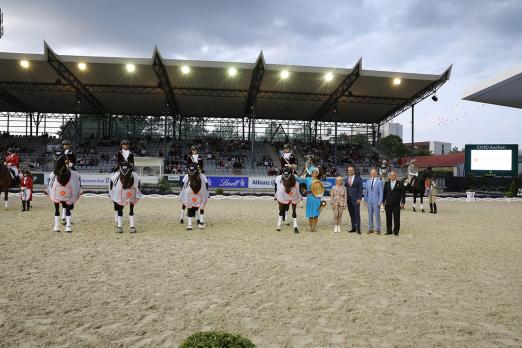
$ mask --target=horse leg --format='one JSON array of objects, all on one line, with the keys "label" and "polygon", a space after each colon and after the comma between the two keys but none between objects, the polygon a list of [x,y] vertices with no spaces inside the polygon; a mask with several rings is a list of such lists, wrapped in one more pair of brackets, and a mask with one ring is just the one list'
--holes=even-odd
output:
[{"label": "horse leg", "polygon": [[415,213],[416,211],[416,202],[417,194],[416,190],[413,190],[413,206],[412,208]]},{"label": "horse leg", "polygon": [[277,225],[276,227],[276,231],[280,231],[281,229],[282,222],[284,218],[286,211],[286,205],[281,203],[279,203],[279,213]]},{"label": "horse leg", "polygon": [[62,206],[64,210],[65,208],[66,218],[66,223],[65,232],[72,232],[71,221],[71,207],[67,204],[64,202],[62,202]]},{"label": "horse leg", "polygon": [[187,213],[188,217],[188,223],[186,229],[188,230],[192,230],[192,218],[195,217],[197,208],[191,207],[189,208]]},{"label": "horse leg", "polygon": [[180,223],[182,224],[184,223],[184,219],[185,209],[186,208],[184,204],[182,204],[181,212],[180,217]]},{"label": "horse leg", "polygon": [[60,214],[59,203],[54,203],[55,210],[55,214],[54,219],[55,217],[54,223],[53,232],[60,232],[60,223],[59,225],[60,218]]},{"label": "horse leg", "polygon": [[117,203],[113,202],[114,204],[114,208],[113,206],[114,212],[114,223],[117,228],[118,224],[118,212]]},{"label": "horse leg", "polygon": [[65,225],[66,225],[66,209],[64,205],[63,204],[62,202],[62,224]]},{"label": "horse leg", "polygon": [[117,227],[116,232],[119,233],[123,233],[122,225],[123,211],[123,206],[119,205],[118,203],[114,203],[115,208],[117,211]]},{"label": "horse leg", "polygon": [[7,211],[8,207],[8,190],[9,188],[8,187],[4,189],[4,207]]},{"label": "horse leg", "polygon": [[198,220],[198,225],[199,229],[204,229],[204,209],[200,209],[196,211],[199,215]]},{"label": "horse leg", "polygon": [[285,211],[285,215],[283,219],[285,221],[286,225],[290,225],[290,221],[288,217],[288,214],[290,206],[291,203],[290,202],[287,206],[286,204]]},{"label": "horse leg", "polygon": [[297,222],[297,217],[296,210],[297,204],[292,204],[292,213],[293,221],[294,233],[299,233]]},{"label": "horse leg", "polygon": [[424,213],[425,211],[423,207],[423,200],[424,192],[420,192],[419,194],[420,198],[420,204],[421,212]]},{"label": "horse leg", "polygon": [[134,204],[131,203],[130,206],[129,216],[130,226],[130,233],[136,233],[137,231],[135,225],[134,207]]}]

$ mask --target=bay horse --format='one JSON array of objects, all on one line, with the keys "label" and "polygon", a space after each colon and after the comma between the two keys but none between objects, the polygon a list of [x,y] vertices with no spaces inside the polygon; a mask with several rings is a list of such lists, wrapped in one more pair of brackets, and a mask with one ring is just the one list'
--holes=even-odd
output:
[{"label": "bay horse", "polygon": [[109,189],[109,194],[113,202],[116,222],[116,233],[123,233],[122,223],[123,211],[125,205],[129,204],[129,217],[130,233],[136,233],[134,207],[141,196],[140,187],[140,178],[134,171],[132,166],[127,161],[123,161],[120,165],[117,171],[112,174]]},{"label": "bay horse", "polygon": [[[187,207],[188,224],[187,222],[187,230],[192,230],[192,218],[195,217],[197,212],[199,212],[199,218],[197,219],[198,229],[204,229],[204,209],[208,200],[208,181],[204,174],[201,173],[195,165],[190,165],[187,173],[183,179],[183,187],[179,196],[182,203],[182,214]],[[180,221],[183,223],[183,214]]]},{"label": "bay horse", "polygon": [[417,211],[416,208],[417,197],[421,198],[420,199],[420,204],[421,212],[425,212],[423,205],[423,199],[425,192],[425,180],[433,175],[433,171],[429,168],[418,172],[418,176],[414,176],[411,182],[406,185],[407,191],[413,193],[413,204],[412,208],[415,213]]},{"label": "bay horse", "polygon": [[63,152],[59,151],[55,153],[54,159],[55,163],[53,171],[50,175],[48,184],[47,193],[54,204],[55,210],[55,221],[53,229],[53,232],[60,232],[59,222],[60,220],[60,203],[65,212],[65,232],[72,232],[72,211],[74,208],[74,204],[79,198],[81,194],[81,184],[78,172],[70,170],[69,159]]},{"label": "bay horse", "polygon": [[4,192],[4,208],[8,210],[8,194],[9,188],[16,187],[16,182],[12,177],[10,171],[6,165],[5,166],[3,162],[0,162],[0,192]]},{"label": "bay horse", "polygon": [[279,211],[278,222],[276,226],[276,231],[281,231],[282,221],[286,220],[286,215],[289,210],[290,204],[292,207],[292,215],[293,219],[294,233],[298,233],[296,206],[302,199],[299,188],[299,185],[293,173],[289,168],[285,168],[280,176],[275,180],[275,200],[277,200],[279,205]]}]

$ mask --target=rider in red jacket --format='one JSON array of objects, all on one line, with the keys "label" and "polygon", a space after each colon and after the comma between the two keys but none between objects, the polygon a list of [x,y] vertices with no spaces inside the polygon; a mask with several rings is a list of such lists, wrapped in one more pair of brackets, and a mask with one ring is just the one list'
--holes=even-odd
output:
[{"label": "rider in red jacket", "polygon": [[19,169],[20,161],[20,157],[12,147],[7,150],[7,154],[5,158],[4,165],[6,165],[10,171],[13,179],[17,182],[19,182],[21,178],[20,177]]},{"label": "rider in red jacket", "polygon": [[22,207],[22,211],[29,211],[30,209],[30,203],[32,199],[33,185],[33,179],[29,171],[24,171],[23,173],[23,177],[21,180],[20,185],[21,193]]}]

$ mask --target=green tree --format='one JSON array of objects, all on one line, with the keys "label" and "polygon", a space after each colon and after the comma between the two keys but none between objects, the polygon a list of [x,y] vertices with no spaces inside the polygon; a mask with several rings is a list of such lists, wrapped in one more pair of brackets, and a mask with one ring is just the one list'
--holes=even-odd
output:
[{"label": "green tree", "polygon": [[379,144],[382,148],[395,158],[403,157],[408,154],[408,149],[404,144],[399,136],[395,135],[390,135],[380,139]]}]

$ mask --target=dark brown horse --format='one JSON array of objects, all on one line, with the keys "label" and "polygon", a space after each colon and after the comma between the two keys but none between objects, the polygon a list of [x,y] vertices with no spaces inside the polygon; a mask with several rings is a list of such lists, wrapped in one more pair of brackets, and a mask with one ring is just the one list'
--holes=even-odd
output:
[{"label": "dark brown horse", "polygon": [[[294,233],[299,233],[297,226],[297,219],[296,208],[297,204],[290,202],[286,204],[279,202],[279,218],[276,230],[279,231],[281,230],[281,222],[285,220],[289,225],[286,215],[289,210],[290,204],[292,207],[292,215],[294,223]],[[281,182],[284,188],[284,190],[287,194],[291,193],[296,184],[296,179],[293,173],[288,167],[283,170],[282,178]],[[277,186],[276,191],[277,193]]]},{"label": "dark brown horse", "polygon": [[[120,164],[119,169],[119,175],[114,183],[111,179],[110,186],[111,191],[114,186],[118,184],[118,180],[121,185],[122,189],[128,189],[134,187],[134,182],[133,167],[126,160]],[[115,219],[117,229],[116,233],[123,233],[122,223],[122,219],[124,206],[118,203],[113,201],[114,205]],[[129,203],[130,208],[129,212],[130,226],[130,233],[136,233],[134,210],[134,203]]]},{"label": "dark brown horse", "polygon": [[[71,170],[69,166],[69,161],[67,156],[63,152],[59,151],[55,153],[54,159],[55,163],[53,172],[59,184],[63,186],[66,186],[71,178]],[[60,203],[61,203],[63,211],[62,218],[62,223],[66,225],[65,232],[72,232],[72,216],[71,212],[74,208],[74,204],[69,205],[64,201],[60,202],[54,203],[55,211],[55,224],[53,230],[55,232],[59,232]]]},{"label": "dark brown horse", "polygon": [[4,205],[5,209],[8,209],[8,192],[9,188],[14,187],[15,187],[16,182],[12,178],[10,171],[7,166],[2,163],[4,162],[0,162],[0,192],[4,192]]},{"label": "dark brown horse", "polygon": [[[202,184],[200,172],[195,165],[190,165],[188,169],[188,185],[194,194],[198,194],[201,190]],[[197,221],[198,226],[200,229],[204,229],[204,209],[198,209],[198,207],[192,207],[188,209],[187,214],[189,221],[187,228],[187,230],[192,230],[192,226],[191,222],[193,217],[196,217],[196,213],[198,214]],[[184,222],[183,218],[186,207],[183,203],[182,208],[180,219],[180,223]],[[208,189],[208,183],[207,185],[207,191]]]}]

